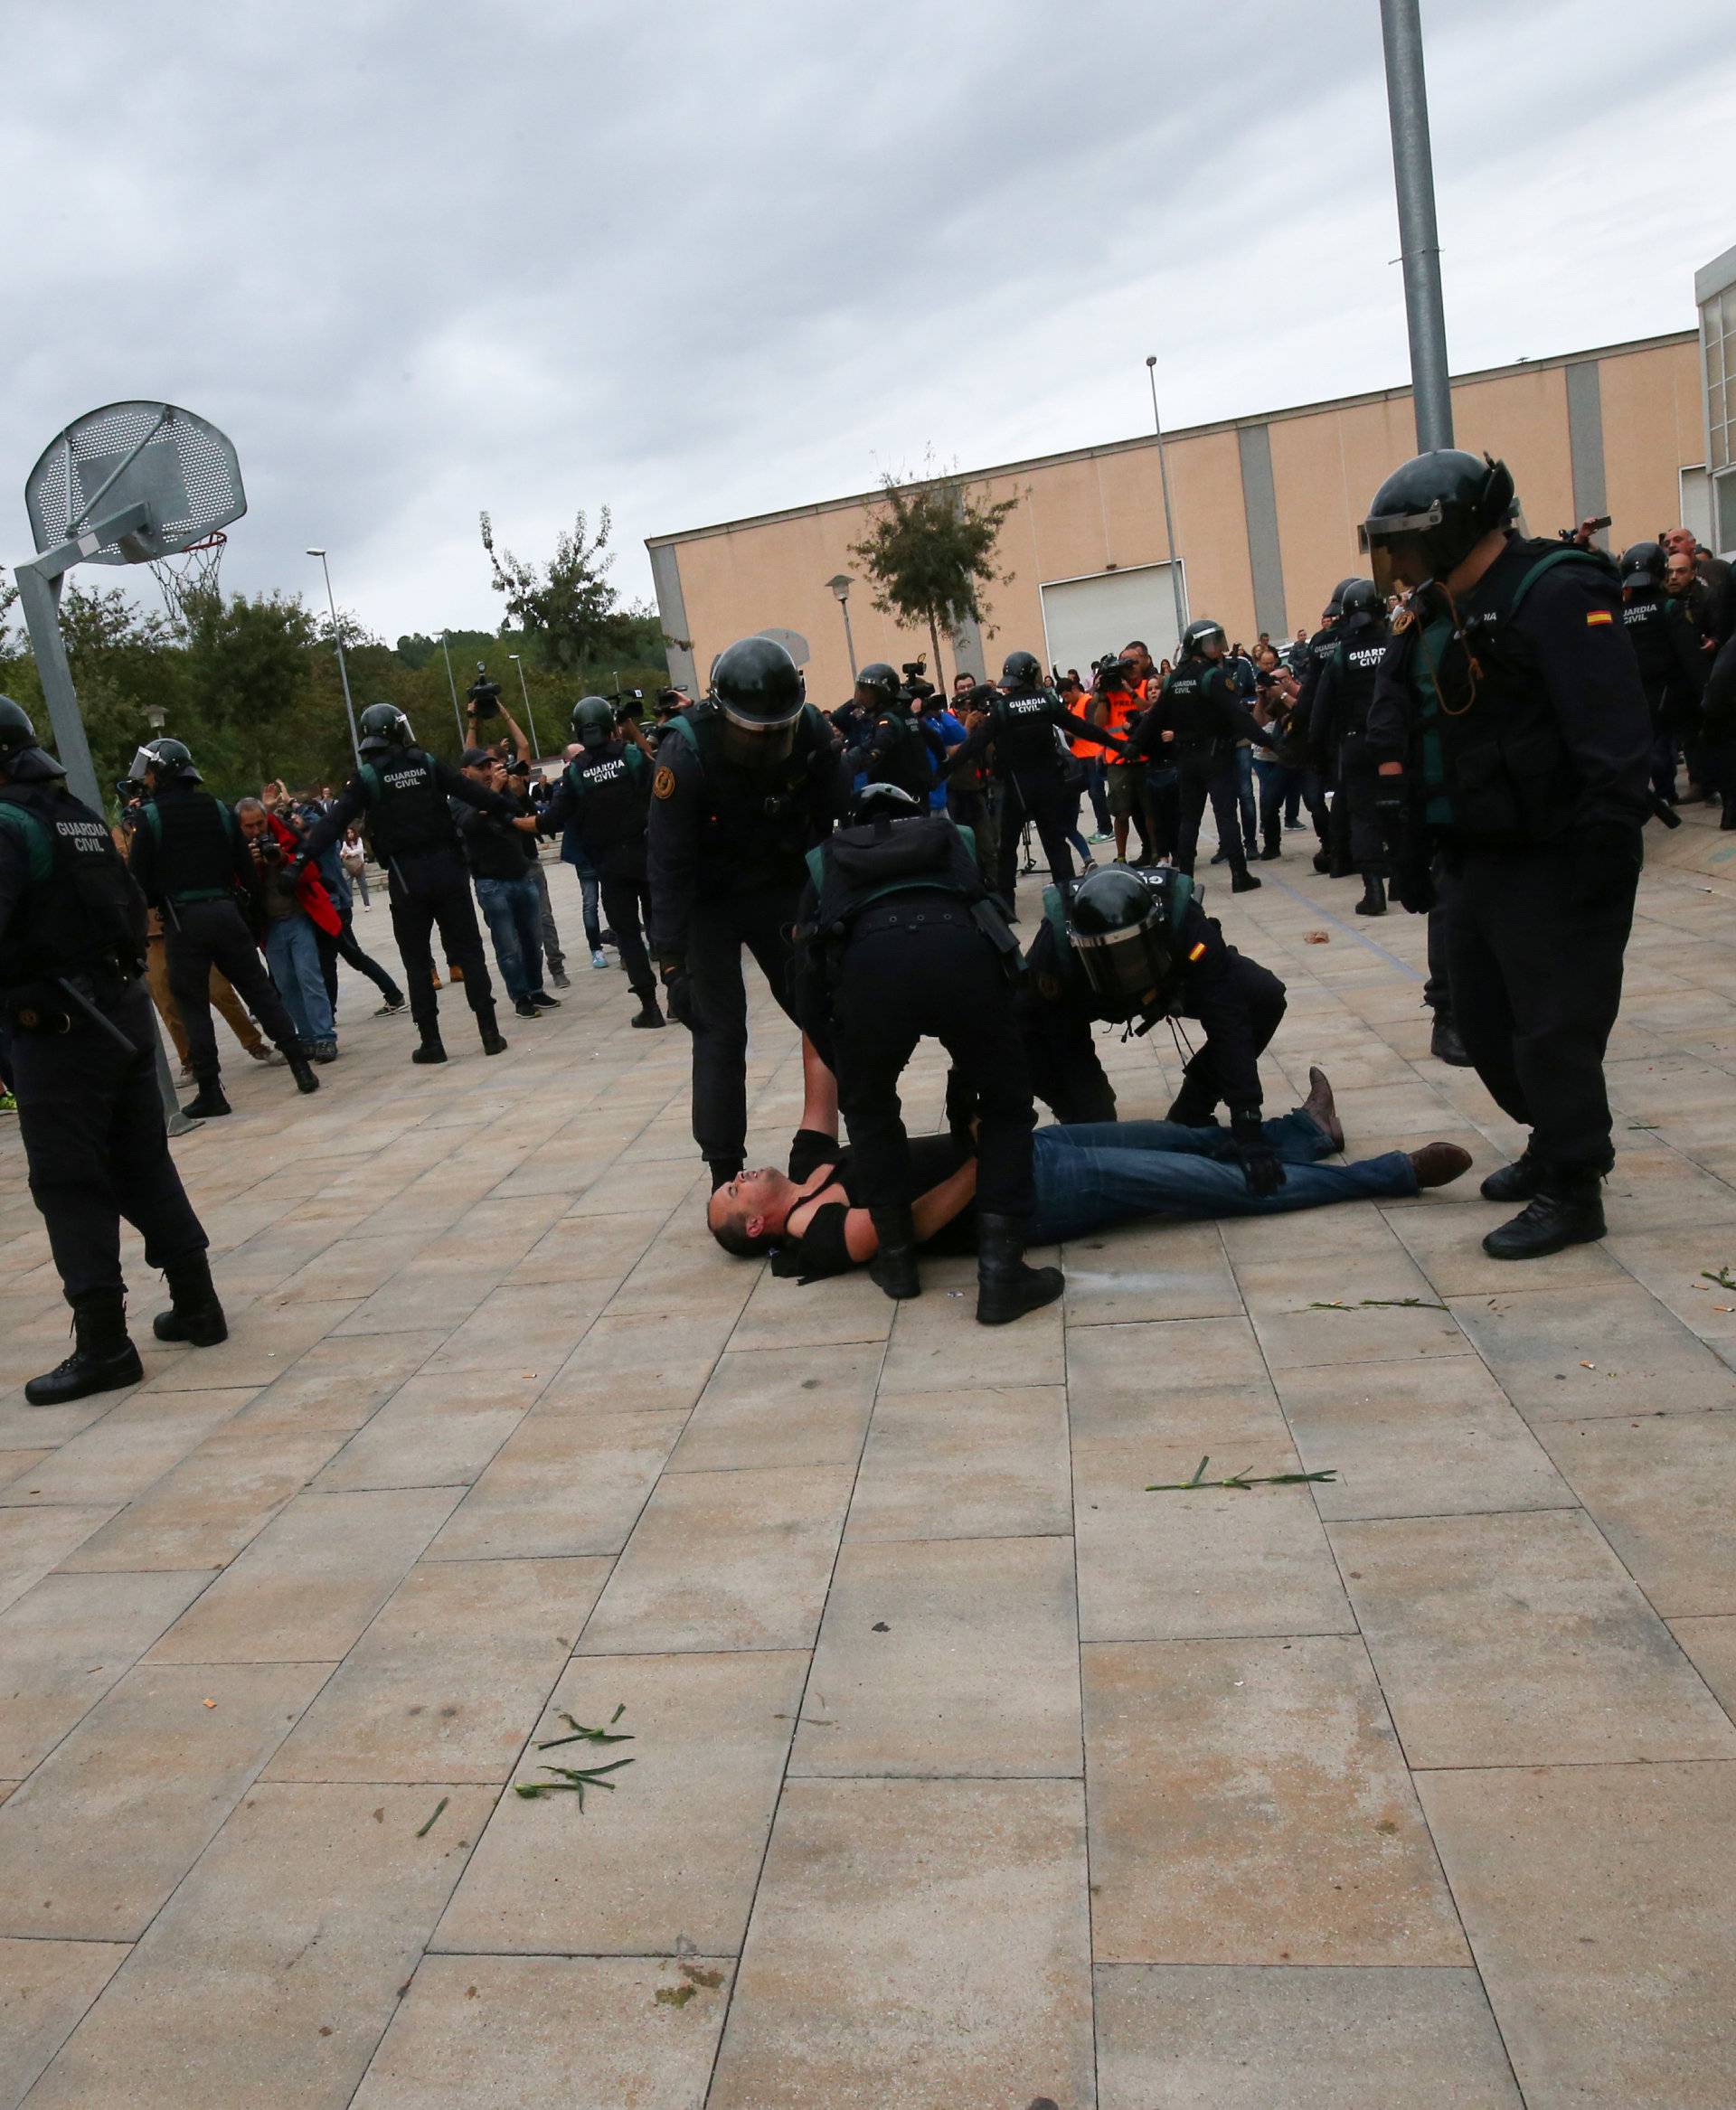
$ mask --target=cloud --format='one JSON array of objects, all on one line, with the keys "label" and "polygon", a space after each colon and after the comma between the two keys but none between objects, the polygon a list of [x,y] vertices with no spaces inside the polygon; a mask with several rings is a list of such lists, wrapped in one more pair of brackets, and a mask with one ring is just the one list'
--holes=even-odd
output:
[{"label": "cloud", "polygon": [[[15,215],[7,289],[14,356],[0,416],[0,475],[17,489],[41,446],[73,414],[115,396],[162,394],[212,416],[238,442],[252,505],[225,559],[231,585],[311,587],[307,543],[328,546],[341,599],[380,634],[498,619],[475,520],[486,507],[510,547],[543,551],[577,508],[614,508],[624,588],[648,591],[642,536],[861,488],[934,452],[973,467],[1145,429],[1145,353],[1157,353],[1166,419],[1188,423],[1402,380],[1405,345],[1377,18],[1372,0],[1298,6],[882,3],[870,9],[763,0],[745,8],[313,0],[270,11],[195,0],[175,10],[38,9],[8,25],[10,108],[0,173]],[[1693,268],[1729,242],[1715,172],[1736,106],[1736,58],[1710,39],[1640,39],[1617,0],[1465,0],[1429,11],[1430,87],[1451,353],[1459,369],[1688,325]]]}]

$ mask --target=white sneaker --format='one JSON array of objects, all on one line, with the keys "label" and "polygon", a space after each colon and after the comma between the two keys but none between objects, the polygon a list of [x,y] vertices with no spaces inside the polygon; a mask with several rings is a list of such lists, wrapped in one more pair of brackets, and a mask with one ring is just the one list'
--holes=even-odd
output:
[{"label": "white sneaker", "polygon": [[593,968],[607,968],[611,965],[601,949],[592,951],[590,964]]}]

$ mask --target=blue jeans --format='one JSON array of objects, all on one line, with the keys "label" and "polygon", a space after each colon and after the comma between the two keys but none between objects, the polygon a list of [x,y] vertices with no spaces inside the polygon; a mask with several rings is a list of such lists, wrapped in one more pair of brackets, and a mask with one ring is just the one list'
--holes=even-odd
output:
[{"label": "blue jeans", "polygon": [[1099,754],[1086,761],[1087,779],[1086,789],[1092,810],[1098,833],[1106,836],[1111,833],[1111,822],[1107,802],[1106,783],[1106,764]]},{"label": "blue jeans", "polygon": [[499,969],[510,1000],[515,1003],[542,991],[542,900],[534,878],[528,869],[522,879],[476,878],[476,894],[488,927]]},{"label": "blue jeans", "polygon": [[1250,1192],[1226,1129],[1154,1121],[1042,1127],[1033,1136],[1036,1207],[1029,1235],[1033,1246],[1077,1239],[1115,1224],[1156,1217],[1194,1218],[1257,1215],[1303,1210],[1348,1199],[1410,1197],[1420,1191],[1410,1155],[1397,1151],[1358,1163],[1328,1165],[1316,1162],[1335,1154],[1330,1139],[1309,1116],[1299,1110],[1263,1124],[1263,1133],[1288,1172],[1284,1185],[1265,1198]]},{"label": "blue jeans", "polygon": [[335,1040],[335,1029],[314,926],[306,914],[299,913],[267,923],[264,940],[265,959],[299,1039],[307,1043]]},{"label": "blue jeans", "polygon": [[1253,782],[1253,749],[1248,746],[1239,746],[1237,749],[1237,793],[1244,844],[1249,856],[1254,855],[1260,846],[1259,828]]}]

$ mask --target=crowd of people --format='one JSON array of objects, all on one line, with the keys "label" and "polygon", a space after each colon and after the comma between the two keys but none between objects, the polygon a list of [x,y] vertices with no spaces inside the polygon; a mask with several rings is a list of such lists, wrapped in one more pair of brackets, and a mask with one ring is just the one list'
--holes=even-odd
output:
[{"label": "crowd of people", "polygon": [[[1531,1142],[1483,1191],[1524,1205],[1485,1246],[1518,1260],[1603,1234],[1599,1183],[1614,1160],[1601,1060],[1617,1009],[1646,820],[1686,796],[1715,798],[1736,827],[1736,667],[1731,573],[1682,529],[1607,558],[1593,521],[1550,543],[1527,539],[1502,464],[1442,449],[1403,465],[1375,495],[1363,532],[1371,576],[1341,580],[1315,634],[1246,651],[1208,617],[1184,626],[1172,664],[1136,638],[1080,674],[1014,650],[993,683],[962,671],[943,698],[921,662],[863,666],[845,706],[822,713],[782,644],[759,634],[718,655],[705,697],[581,698],[559,768],[544,770],[486,674],[469,691],[467,740],[456,767],[428,751],[393,704],[362,712],[357,771],[342,790],[216,799],[184,744],[158,737],[138,749],[114,828],[74,798],[20,707],[0,698],[0,1039],[37,1198],[74,1322],[73,1353],[26,1389],[41,1404],[137,1380],[119,1265],[118,1220],[134,1222],[171,1293],[156,1337],[209,1343],[227,1331],[202,1230],[171,1160],[155,1071],[154,999],[204,1118],[228,1116],[212,1008],[249,1054],[312,1094],[338,1054],[338,968],[346,964],[416,1026],[412,1063],[445,1063],[439,992],[461,989],[486,1057],[506,1049],[481,933],[516,1018],[538,1021],[570,986],[539,844],[554,838],[577,875],[590,965],[625,972],[637,1029],[679,1022],[692,1037],[693,1136],[711,1175],[708,1223],[721,1247],[809,1281],[863,1265],[890,1297],[920,1295],[923,1248],[961,1244],[978,1258],[977,1319],[1005,1324],[1061,1295],[1061,1271],[1029,1265],[1025,1251],[1133,1218],[1265,1212],[1442,1185],[1471,1162],[1448,1142],[1348,1164],[1327,1079],[1278,1119],[1266,1116],[1258,1060],[1285,1013],[1284,986],[1206,915],[1196,864],[1208,805],[1233,894],[1253,890],[1305,814],[1318,871],[1363,879],[1362,914],[1427,913],[1437,1055],[1471,1067]],[[747,955],[802,1036],[805,1107],[786,1169],[746,1169]],[[1165,1119],[1122,1121],[1093,1036],[1106,1022],[1142,1033],[1166,1017],[1203,1029]],[[945,1135],[909,1137],[899,1079],[925,1035],[950,1056]],[[360,945],[354,916],[371,911],[370,860],[383,875],[403,984]],[[1020,851],[1049,871],[1033,931],[1018,935]]]}]

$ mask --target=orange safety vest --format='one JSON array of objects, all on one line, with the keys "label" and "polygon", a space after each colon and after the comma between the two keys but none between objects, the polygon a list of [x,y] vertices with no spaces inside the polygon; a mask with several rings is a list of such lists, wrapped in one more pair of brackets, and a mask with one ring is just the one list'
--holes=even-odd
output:
[{"label": "orange safety vest", "polygon": [[[1106,730],[1125,737],[1129,727],[1142,713],[1146,707],[1144,697],[1139,689],[1130,691],[1109,692],[1104,699],[1108,705]],[[1113,750],[1104,750],[1104,759],[1109,767],[1125,766],[1127,758]]]}]

